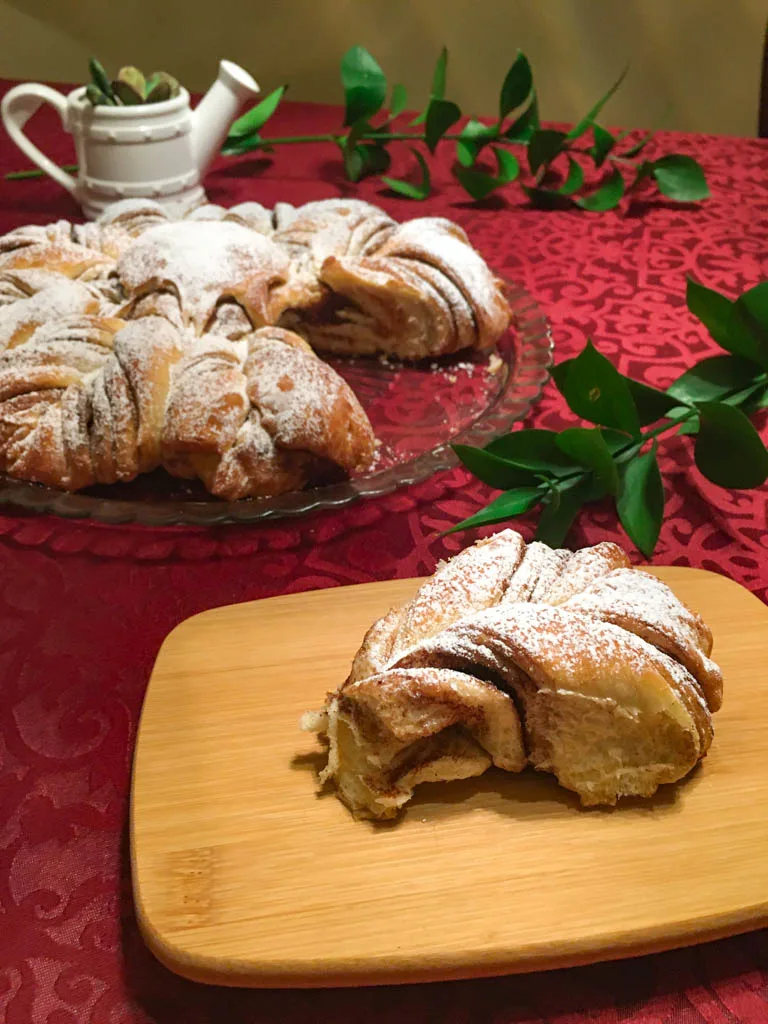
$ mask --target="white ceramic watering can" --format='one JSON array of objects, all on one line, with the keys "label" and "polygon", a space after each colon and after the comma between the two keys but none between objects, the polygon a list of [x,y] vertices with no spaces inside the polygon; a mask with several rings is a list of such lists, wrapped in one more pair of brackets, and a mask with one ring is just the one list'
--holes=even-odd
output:
[{"label": "white ceramic watering can", "polygon": [[[28,157],[76,198],[88,218],[96,218],[109,204],[124,198],[150,198],[180,213],[206,199],[200,182],[202,175],[217,154],[231,124],[245,100],[259,95],[259,86],[247,72],[229,61],[221,61],[217,79],[193,112],[190,107],[189,94],[183,87],[175,98],[159,103],[130,106],[93,106],[85,96],[85,87],[77,88],[66,97],[47,86],[27,82],[8,91],[1,104],[2,120],[11,138]],[[30,141],[22,129],[44,101],[55,106],[65,130],[74,136],[79,172],[76,178],[62,170]]]}]

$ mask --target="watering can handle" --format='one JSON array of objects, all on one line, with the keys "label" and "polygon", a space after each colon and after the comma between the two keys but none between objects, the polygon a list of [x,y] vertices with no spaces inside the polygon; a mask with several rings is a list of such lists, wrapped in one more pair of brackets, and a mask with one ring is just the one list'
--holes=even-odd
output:
[{"label": "watering can handle", "polygon": [[35,145],[30,140],[23,130],[26,123],[45,101],[55,107],[61,119],[63,127],[67,130],[67,99],[58,92],[44,85],[32,83],[24,83],[13,88],[4,96],[0,110],[4,126],[13,141],[32,162],[71,193],[76,193],[78,186],[77,179],[60,168]]}]

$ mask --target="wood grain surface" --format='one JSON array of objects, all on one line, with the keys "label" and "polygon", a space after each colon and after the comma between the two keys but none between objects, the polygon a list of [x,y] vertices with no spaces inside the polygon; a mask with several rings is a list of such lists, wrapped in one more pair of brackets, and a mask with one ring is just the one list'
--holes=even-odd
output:
[{"label": "wood grain surface", "polygon": [[422,786],[400,821],[381,825],[355,821],[331,792],[317,796],[315,778],[322,761],[316,737],[298,730],[301,712],[321,706],[326,692],[341,683],[368,624],[416,591],[419,580],[385,582],[292,595],[208,611],[181,624],[164,642],[150,680],[136,746],[131,807],[131,843],[136,906],[142,933],[153,952],[169,968],[195,980],[239,986],[295,987],[395,983],[519,972],[633,955],[742,931],[768,924],[768,609],[734,581],[699,569],[653,568],[714,628],[716,657],[725,673],[725,705],[715,717],[715,739],[709,756],[691,776],[648,801],[631,800],[612,810],[586,810],[551,777],[530,771],[515,776],[494,769],[477,779]]}]

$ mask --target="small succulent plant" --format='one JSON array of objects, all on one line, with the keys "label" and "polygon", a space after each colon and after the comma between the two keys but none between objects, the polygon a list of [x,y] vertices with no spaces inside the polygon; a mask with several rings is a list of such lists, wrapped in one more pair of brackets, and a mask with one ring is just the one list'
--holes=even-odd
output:
[{"label": "small succulent plant", "polygon": [[110,81],[102,64],[95,58],[90,58],[89,67],[92,81],[86,85],[86,96],[92,105],[128,106],[163,102],[177,96],[180,90],[179,82],[167,72],[155,72],[146,78],[140,70],[131,66],[122,67],[114,80]]}]

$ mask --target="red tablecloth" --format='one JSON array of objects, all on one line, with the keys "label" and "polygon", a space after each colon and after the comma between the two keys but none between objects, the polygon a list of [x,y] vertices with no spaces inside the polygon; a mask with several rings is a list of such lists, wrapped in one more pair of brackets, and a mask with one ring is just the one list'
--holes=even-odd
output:
[{"label": "red tablecloth", "polygon": [[[161,640],[178,621],[205,608],[289,592],[425,573],[468,538],[438,538],[439,532],[484,505],[490,492],[459,469],[387,497],[294,522],[217,529],[116,527],[0,512],[0,1020],[12,1024],[239,1024],[265,1022],[423,1021],[568,1024],[578,1021],[696,1024],[768,1020],[768,936],[762,932],[663,955],[549,974],[439,985],[313,992],[246,992],[203,987],[179,979],[156,963],[140,941],[133,918],[126,848],[127,793],[133,740],[146,681]],[[693,209],[654,199],[618,213],[534,212],[517,196],[470,206],[445,172],[436,174],[436,194],[424,206],[393,199],[372,182],[350,190],[401,217],[445,213],[463,225],[493,266],[518,281],[543,305],[553,324],[558,359],[574,354],[589,334],[623,371],[662,387],[713,346],[684,308],[685,275],[735,293],[768,276],[768,145],[762,141],[665,134],[662,145],[695,155],[705,167],[714,197]],[[761,491],[726,493],[709,484],[692,468],[688,440],[663,445],[667,506],[656,562],[697,566],[728,574],[765,598],[768,584],[768,494]],[[302,201],[346,193],[333,147],[285,147],[271,163],[257,157],[219,163],[206,181],[211,201]],[[0,232],[25,223],[77,216],[76,208],[54,183],[46,181],[2,184]],[[291,104],[276,118],[274,134],[329,130],[340,122],[331,109]],[[623,539],[607,506],[594,508],[574,531],[573,544]],[[34,134],[61,163],[71,158],[71,146],[48,114],[41,114]],[[563,426],[563,404],[550,387],[530,420],[540,426]],[[0,173],[26,164],[5,137],[0,146]]]}]

